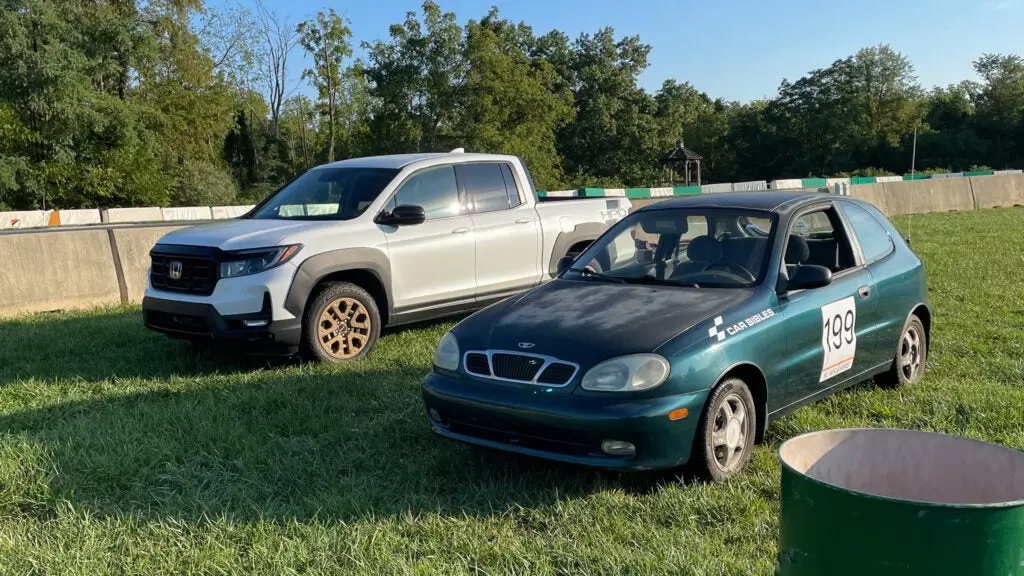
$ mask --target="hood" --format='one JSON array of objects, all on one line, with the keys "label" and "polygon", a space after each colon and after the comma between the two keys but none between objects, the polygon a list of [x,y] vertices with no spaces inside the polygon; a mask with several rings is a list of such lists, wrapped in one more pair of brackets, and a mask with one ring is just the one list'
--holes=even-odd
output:
[{"label": "hood", "polygon": [[718,289],[618,284],[586,280],[578,281],[557,279],[524,294],[488,308],[461,323],[455,331],[463,350],[478,349],[518,350],[520,342],[533,343],[528,352],[552,356],[579,363],[584,369],[605,359],[624,354],[651,352],[677,335],[751,297],[755,292],[750,289]]},{"label": "hood", "polygon": [[268,219],[240,219],[193,226],[173,231],[159,239],[159,244],[170,244],[213,247],[225,250],[234,250],[256,248],[280,245],[287,237],[317,230],[327,227],[336,228],[346,223],[342,221],[295,221]]}]

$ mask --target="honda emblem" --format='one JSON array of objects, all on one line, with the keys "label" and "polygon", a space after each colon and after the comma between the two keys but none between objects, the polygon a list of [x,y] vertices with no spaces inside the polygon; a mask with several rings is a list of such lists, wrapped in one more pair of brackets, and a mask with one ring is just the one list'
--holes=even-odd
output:
[{"label": "honda emblem", "polygon": [[180,280],[182,276],[183,267],[182,262],[178,261],[171,261],[168,266],[168,274],[170,279],[175,280]]}]

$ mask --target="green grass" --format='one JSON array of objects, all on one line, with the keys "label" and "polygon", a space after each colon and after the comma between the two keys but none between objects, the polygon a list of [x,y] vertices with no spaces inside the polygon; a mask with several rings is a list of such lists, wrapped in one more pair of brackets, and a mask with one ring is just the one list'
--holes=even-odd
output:
[{"label": "green grass", "polygon": [[779,472],[775,451],[784,439],[815,429],[850,426],[886,426],[941,431],[1024,448],[1024,209],[913,216],[913,244],[926,261],[934,307],[933,349],[926,380],[917,387],[891,392],[863,384],[773,423],[747,473],[724,485],[688,484],[663,476],[603,473],[470,448],[435,438],[429,433],[418,392],[419,379],[428,369],[433,345],[449,325],[441,324],[387,334],[373,360],[354,367],[315,366],[201,353],[143,330],[136,308],[35,316],[0,323],[0,574],[244,573],[248,574],[770,574],[774,566]]}]

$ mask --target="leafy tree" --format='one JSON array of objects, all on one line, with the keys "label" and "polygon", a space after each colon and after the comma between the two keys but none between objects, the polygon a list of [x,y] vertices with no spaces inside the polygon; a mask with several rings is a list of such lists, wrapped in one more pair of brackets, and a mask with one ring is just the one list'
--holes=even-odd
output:
[{"label": "leafy tree", "polygon": [[304,70],[303,79],[309,79],[317,90],[322,104],[326,108],[328,123],[327,162],[333,162],[335,157],[335,131],[338,103],[342,99],[341,90],[342,62],[352,54],[350,43],[351,32],[348,19],[338,15],[332,8],[326,13],[322,11],[318,12],[316,19],[303,22],[298,25],[299,43],[313,59],[314,67]]}]

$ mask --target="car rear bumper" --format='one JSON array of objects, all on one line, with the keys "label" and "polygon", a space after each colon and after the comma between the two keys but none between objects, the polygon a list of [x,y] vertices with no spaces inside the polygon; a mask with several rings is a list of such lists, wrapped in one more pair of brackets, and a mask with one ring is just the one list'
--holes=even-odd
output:
[{"label": "car rear bumper", "polygon": [[[695,430],[709,391],[638,400],[619,397],[586,397],[569,394],[544,394],[541,389],[525,391],[520,388],[504,386],[431,372],[420,386],[433,431],[442,437],[471,444],[559,461],[607,469],[640,470],[672,468],[686,463],[689,458]],[[632,456],[611,456],[601,450],[603,440],[627,441],[636,447]],[[685,408],[689,411],[685,418],[670,420],[669,413]],[[430,416],[432,409],[439,419]]]},{"label": "car rear bumper", "polygon": [[245,352],[272,354],[290,354],[297,351],[301,340],[301,321],[297,318],[272,321],[269,294],[261,310],[253,313],[233,315],[221,315],[212,304],[169,300],[147,296],[143,298],[142,308],[144,322],[147,328],[175,338],[196,339],[208,339],[228,344],[237,344]]}]

